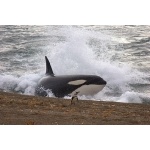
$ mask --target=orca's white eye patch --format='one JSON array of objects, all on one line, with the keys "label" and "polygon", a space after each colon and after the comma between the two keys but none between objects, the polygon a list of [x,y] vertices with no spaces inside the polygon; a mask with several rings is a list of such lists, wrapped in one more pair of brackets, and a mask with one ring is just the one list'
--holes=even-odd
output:
[{"label": "orca's white eye patch", "polygon": [[80,85],[86,82],[86,80],[76,80],[68,82],[69,85]]}]

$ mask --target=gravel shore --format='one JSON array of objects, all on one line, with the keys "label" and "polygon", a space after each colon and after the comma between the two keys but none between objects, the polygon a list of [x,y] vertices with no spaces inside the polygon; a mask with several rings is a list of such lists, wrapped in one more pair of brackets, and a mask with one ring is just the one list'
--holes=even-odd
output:
[{"label": "gravel shore", "polygon": [[15,125],[83,125],[81,124],[88,125],[129,125],[150,124],[150,104],[138,104],[110,102],[99,101],[83,100],[79,100],[75,105],[71,105],[70,100],[64,99],[53,98],[41,97],[29,96],[4,92],[0,92],[0,124]]}]

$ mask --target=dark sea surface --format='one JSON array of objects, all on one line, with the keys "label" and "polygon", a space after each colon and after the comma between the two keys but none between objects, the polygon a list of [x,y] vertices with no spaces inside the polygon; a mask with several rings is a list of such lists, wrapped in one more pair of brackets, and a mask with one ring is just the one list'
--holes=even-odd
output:
[{"label": "dark sea surface", "polygon": [[99,100],[132,103],[150,103],[150,26],[135,26],[130,26],[0,26],[0,90],[3,91],[19,93],[29,95],[34,95],[35,88],[39,79],[45,74],[45,60],[44,56],[48,57],[51,63],[53,70],[56,75],[85,74],[91,74],[98,75],[105,79],[108,84],[103,90],[93,97],[82,96],[80,99],[84,99]]}]

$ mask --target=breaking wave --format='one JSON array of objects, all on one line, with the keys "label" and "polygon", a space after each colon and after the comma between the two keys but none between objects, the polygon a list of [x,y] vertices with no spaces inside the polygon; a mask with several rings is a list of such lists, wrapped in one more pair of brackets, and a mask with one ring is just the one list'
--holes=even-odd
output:
[{"label": "breaking wave", "polygon": [[[143,85],[148,84],[146,85],[150,86],[150,81],[146,80],[150,77],[145,73],[141,72],[133,66],[127,62],[121,61],[124,53],[123,47],[119,45],[117,41],[113,40],[113,37],[108,32],[103,31],[99,31],[89,30],[79,27],[66,26],[56,29],[58,30],[47,29],[47,32],[51,32],[50,34],[55,37],[51,42],[47,42],[46,46],[35,54],[25,59],[30,59],[26,63],[26,71],[23,70],[19,75],[15,71],[3,72],[0,76],[0,88],[2,91],[13,92],[30,95],[34,95],[35,88],[39,79],[44,75],[45,71],[45,63],[44,56],[48,56],[52,66],[53,70],[56,75],[82,74],[88,74],[99,75],[107,81],[106,87],[100,92],[93,97],[80,96],[80,99],[102,100],[107,101],[115,101],[120,102],[133,103],[150,102],[149,95],[148,93],[141,93],[136,89],[134,85],[142,84]],[[22,59],[18,59],[19,63],[21,64]],[[22,69],[22,65],[20,65],[20,70]],[[53,96],[51,93],[49,96]]]}]

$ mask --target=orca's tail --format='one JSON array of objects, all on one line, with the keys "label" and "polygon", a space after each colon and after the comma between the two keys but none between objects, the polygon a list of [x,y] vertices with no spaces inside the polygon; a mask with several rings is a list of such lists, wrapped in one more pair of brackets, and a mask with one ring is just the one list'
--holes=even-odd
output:
[{"label": "orca's tail", "polygon": [[46,65],[46,75],[50,75],[54,77],[54,74],[52,68],[48,59],[46,55],[45,57]]}]

